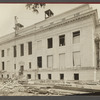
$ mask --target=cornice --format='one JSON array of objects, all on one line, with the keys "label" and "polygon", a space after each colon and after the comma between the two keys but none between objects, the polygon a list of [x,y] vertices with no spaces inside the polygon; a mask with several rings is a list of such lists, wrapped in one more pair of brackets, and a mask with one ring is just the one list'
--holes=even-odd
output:
[{"label": "cornice", "polygon": [[41,32],[47,31],[51,29],[59,27],[66,24],[70,24],[70,23],[84,19],[90,17],[91,15],[95,15],[96,17],[97,10],[93,10],[86,13],[82,14],[81,14],[77,16],[72,17],[68,19],[64,18],[62,18],[59,22],[50,24],[47,26],[40,28],[39,28],[36,30],[34,30],[35,26],[32,27],[32,26],[18,31],[18,36],[11,38],[7,40],[2,41],[1,40],[0,45],[11,41],[19,39],[23,37],[30,36],[28,35],[33,35],[37,34]]}]

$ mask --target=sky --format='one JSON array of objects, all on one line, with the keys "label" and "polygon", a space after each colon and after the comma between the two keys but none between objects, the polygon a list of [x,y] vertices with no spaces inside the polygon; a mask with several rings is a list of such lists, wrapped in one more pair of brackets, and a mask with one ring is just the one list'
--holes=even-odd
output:
[{"label": "sky", "polygon": [[[69,10],[79,6],[83,4],[46,4],[46,7],[41,9],[39,9],[39,14],[33,13],[32,10],[27,10],[25,6],[27,4],[0,4],[0,14],[1,12],[0,17],[0,37],[11,33],[14,32],[14,28],[15,24],[14,16],[17,16],[18,18],[18,22],[25,26],[26,27],[32,25],[35,23],[36,23],[45,19],[45,16],[44,11],[49,10],[47,9],[51,9],[54,13],[54,15],[57,15]],[[100,4],[90,4],[91,7],[93,7],[93,9],[97,9],[98,11],[98,15],[100,19]]]}]

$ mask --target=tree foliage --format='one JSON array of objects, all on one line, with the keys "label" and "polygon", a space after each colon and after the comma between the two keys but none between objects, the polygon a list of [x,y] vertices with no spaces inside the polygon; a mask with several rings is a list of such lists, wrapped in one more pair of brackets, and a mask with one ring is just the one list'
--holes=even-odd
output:
[{"label": "tree foliage", "polygon": [[35,4],[31,3],[27,3],[26,5],[26,9],[32,10],[34,12],[39,13],[39,10],[37,9],[42,8],[43,8],[47,5],[44,3],[33,3]]}]

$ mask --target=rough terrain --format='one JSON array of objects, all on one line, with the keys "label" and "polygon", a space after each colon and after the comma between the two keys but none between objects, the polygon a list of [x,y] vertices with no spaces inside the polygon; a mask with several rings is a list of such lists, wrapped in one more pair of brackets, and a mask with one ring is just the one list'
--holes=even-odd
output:
[{"label": "rough terrain", "polygon": [[0,83],[0,96],[65,96],[80,95],[91,93],[100,93],[100,83],[99,81],[95,82],[91,81],[86,82],[78,81],[58,81],[44,80],[30,81],[32,80],[26,81],[11,80],[7,81],[1,80]]}]

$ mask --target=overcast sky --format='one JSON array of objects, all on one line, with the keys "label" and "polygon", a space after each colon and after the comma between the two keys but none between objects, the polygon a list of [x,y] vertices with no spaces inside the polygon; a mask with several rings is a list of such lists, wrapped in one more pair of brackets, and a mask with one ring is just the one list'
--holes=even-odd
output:
[{"label": "overcast sky", "polygon": [[[17,16],[18,18],[18,22],[19,22],[25,26],[23,27],[26,27],[42,20],[44,20],[44,11],[48,9],[51,9],[54,13],[54,15],[57,15],[64,12],[76,7],[81,5],[83,4],[47,4],[45,8],[43,9],[38,10],[40,11],[39,14],[36,14],[31,11],[32,10],[28,10],[25,8],[25,4],[0,4],[0,14],[1,12],[0,17],[0,37],[4,35],[9,34],[12,32],[14,32],[14,29],[13,28],[15,23],[14,20],[14,16]],[[90,4],[91,8],[92,6],[93,8],[98,10],[98,14],[100,19],[100,4]]]}]

